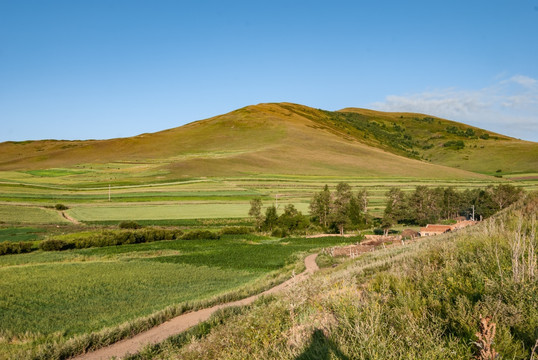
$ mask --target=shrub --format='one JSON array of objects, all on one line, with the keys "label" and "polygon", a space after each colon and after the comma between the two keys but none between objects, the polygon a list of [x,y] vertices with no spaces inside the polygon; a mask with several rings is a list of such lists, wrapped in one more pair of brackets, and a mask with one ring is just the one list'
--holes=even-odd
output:
[{"label": "shrub", "polygon": [[220,234],[223,235],[240,235],[249,234],[253,232],[253,229],[249,227],[245,226],[237,226],[235,227],[225,227],[220,230]]},{"label": "shrub", "polygon": [[183,234],[180,239],[187,240],[216,240],[220,239],[220,235],[216,233],[212,232],[208,230],[195,230],[188,233]]},{"label": "shrub", "polygon": [[6,241],[0,243],[0,255],[15,254],[26,253],[32,251],[32,243],[30,242],[12,242]]},{"label": "shrub", "polygon": [[71,249],[75,247],[75,243],[65,241],[60,239],[50,238],[51,239],[44,240],[39,243],[39,248],[43,250],[44,251],[57,251]]},{"label": "shrub", "polygon": [[375,228],[373,231],[375,235],[382,235],[384,234],[384,230],[379,228]]},{"label": "shrub", "polygon": [[289,236],[289,231],[286,229],[278,228],[276,228],[272,231],[271,236],[276,237],[284,238],[285,237]]},{"label": "shrub", "polygon": [[449,148],[455,150],[459,150],[464,148],[465,146],[464,142],[461,140],[452,140],[443,144],[444,147]]},{"label": "shrub", "polygon": [[103,231],[103,232],[91,234],[90,236],[83,236],[71,238],[67,240],[56,238],[51,238],[40,243],[40,248],[46,251],[58,251],[73,248],[79,249],[93,247],[102,247],[151,242],[165,240],[170,240],[179,239],[183,233],[181,230],[147,229],[142,230]]},{"label": "shrub", "polygon": [[143,226],[134,221],[123,221],[118,224],[120,229],[139,229]]},{"label": "shrub", "polygon": [[53,207],[57,210],[60,211],[64,210],[68,210],[69,208],[65,205],[60,203],[58,204],[57,204]]}]

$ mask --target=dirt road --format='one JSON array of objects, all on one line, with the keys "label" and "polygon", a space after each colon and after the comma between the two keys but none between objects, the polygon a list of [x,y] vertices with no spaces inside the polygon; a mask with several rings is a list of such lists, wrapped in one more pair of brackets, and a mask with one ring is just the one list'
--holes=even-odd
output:
[{"label": "dirt road", "polygon": [[303,280],[311,274],[319,269],[315,261],[317,254],[313,254],[305,258],[305,262],[306,270],[300,274],[278,285],[259,294],[240,300],[218,305],[208,308],[188,313],[183,314],[172,319],[145,332],[138,334],[131,338],[127,339],[121,341],[90,353],[83,354],[73,359],[76,360],[91,360],[108,359],[114,356],[120,358],[124,357],[129,354],[134,354],[141,350],[144,346],[161,342],[173,335],[180,333],[197,324],[206,320],[216,311],[222,308],[232,306],[242,306],[250,304],[263,295],[271,294],[282,290],[295,284],[295,283]]},{"label": "dirt road", "polygon": [[79,225],[80,223],[79,221],[75,219],[70,216],[65,212],[62,211],[61,214],[65,219],[76,225]]}]

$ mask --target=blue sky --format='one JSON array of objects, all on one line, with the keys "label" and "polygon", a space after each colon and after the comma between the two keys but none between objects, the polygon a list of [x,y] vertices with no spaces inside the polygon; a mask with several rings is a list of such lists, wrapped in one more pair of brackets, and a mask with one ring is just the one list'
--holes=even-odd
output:
[{"label": "blue sky", "polygon": [[264,102],[293,102],[328,110],[336,110],[346,107],[362,107],[391,111],[417,111],[448,118],[527,140],[538,141],[538,0],[440,1],[308,1],[290,0],[257,1],[67,0],[0,0],[0,141],[53,138],[58,139],[98,139],[127,136],[162,130],[227,112],[248,105]]}]

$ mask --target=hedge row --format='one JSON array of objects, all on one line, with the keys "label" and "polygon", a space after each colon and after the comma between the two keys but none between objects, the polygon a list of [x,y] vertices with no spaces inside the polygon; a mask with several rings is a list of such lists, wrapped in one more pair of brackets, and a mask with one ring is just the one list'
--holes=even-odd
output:
[{"label": "hedge row", "polygon": [[[97,232],[89,236],[67,238],[53,237],[39,242],[39,248],[45,251],[59,251],[71,249],[79,249],[93,247],[98,247],[115,246],[128,244],[144,243],[165,240],[215,240],[220,239],[220,235],[235,235],[248,234],[252,233],[252,228],[244,226],[237,227],[225,227],[218,233],[205,230],[196,230],[185,233],[181,230],[151,229],[122,230]],[[0,255],[27,253],[35,250],[32,242],[0,242]]]},{"label": "hedge row", "polygon": [[60,251],[70,249],[77,249],[93,247],[101,247],[152,242],[164,240],[173,240],[180,239],[185,240],[208,239],[219,239],[220,235],[210,231],[198,230],[184,233],[180,230],[150,229],[145,229],[141,230],[131,230],[105,231],[82,237],[65,239],[59,238],[50,238],[39,243],[40,250],[49,251]]},{"label": "hedge row", "polygon": [[254,231],[252,227],[242,226],[235,226],[233,227],[225,227],[220,230],[220,234],[223,235],[241,235],[250,234]]},{"label": "hedge row", "polygon": [[25,253],[30,252],[32,251],[33,243],[31,242],[12,242],[6,241],[0,243],[0,255],[15,254]]}]

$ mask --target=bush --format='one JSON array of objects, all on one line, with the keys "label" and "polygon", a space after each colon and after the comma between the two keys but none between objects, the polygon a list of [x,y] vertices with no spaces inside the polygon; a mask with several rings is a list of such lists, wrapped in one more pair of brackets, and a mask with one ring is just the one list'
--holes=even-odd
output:
[{"label": "bush", "polygon": [[70,208],[65,205],[60,203],[58,204],[57,204],[53,207],[57,210],[60,211],[64,210],[68,210]]},{"label": "bush", "polygon": [[384,230],[379,228],[376,228],[373,231],[375,236],[376,235],[382,235],[384,234]]},{"label": "bush", "polygon": [[285,237],[289,236],[289,233],[287,229],[276,228],[272,231],[271,236],[276,237],[282,238]]},{"label": "bush", "polygon": [[44,240],[39,243],[39,248],[43,250],[44,251],[59,251],[64,250],[71,249],[75,247],[75,243],[65,241],[60,239],[51,238],[51,239]]},{"label": "bush", "polygon": [[148,229],[140,230],[105,231],[98,233],[91,234],[90,236],[83,236],[71,238],[67,240],[56,238],[51,238],[40,243],[40,248],[45,251],[58,251],[72,248],[83,249],[81,248],[97,247],[116,246],[126,244],[131,244],[151,242],[166,240],[180,239],[183,234],[182,230]]},{"label": "bush", "polygon": [[238,226],[234,227],[225,227],[220,230],[220,234],[223,235],[239,235],[250,234],[254,231],[251,227],[243,226]]},{"label": "bush", "polygon": [[216,233],[212,232],[208,230],[194,230],[181,236],[181,239],[186,240],[216,240],[220,239],[220,235]]},{"label": "bush", "polygon": [[12,242],[6,241],[0,243],[0,255],[15,254],[25,253],[33,251],[32,250],[32,243],[30,242]]},{"label": "bush", "polygon": [[118,225],[120,229],[139,229],[143,226],[134,221],[122,221]]},{"label": "bush", "polygon": [[443,144],[444,147],[455,150],[460,150],[464,148],[465,146],[464,142],[461,140],[452,140]]}]

